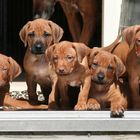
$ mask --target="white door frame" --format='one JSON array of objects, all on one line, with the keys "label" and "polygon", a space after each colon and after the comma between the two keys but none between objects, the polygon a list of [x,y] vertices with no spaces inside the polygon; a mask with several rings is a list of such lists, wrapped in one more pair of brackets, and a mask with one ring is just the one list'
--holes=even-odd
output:
[{"label": "white door frame", "polygon": [[103,10],[102,22],[103,20],[102,25],[102,46],[106,46],[112,43],[116,38],[118,34],[119,28],[120,19],[121,9],[122,0],[103,0],[103,8],[102,12]]}]

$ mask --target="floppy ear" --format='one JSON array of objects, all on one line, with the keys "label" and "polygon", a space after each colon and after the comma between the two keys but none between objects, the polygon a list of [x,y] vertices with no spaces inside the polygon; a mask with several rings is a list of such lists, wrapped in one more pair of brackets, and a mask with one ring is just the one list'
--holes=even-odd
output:
[{"label": "floppy ear", "polygon": [[50,26],[52,30],[53,42],[54,43],[58,43],[62,37],[63,35],[63,29],[55,23],[51,21],[48,21],[48,25]]},{"label": "floppy ear", "polygon": [[124,64],[123,63],[120,58],[115,55],[114,56],[114,60],[116,64],[116,78],[118,81],[118,78],[124,74],[126,70],[126,68]]},{"label": "floppy ear", "polygon": [[101,49],[96,47],[92,48],[92,49],[89,55],[88,56],[89,67],[92,63],[94,58],[97,54],[98,54]]},{"label": "floppy ear", "polygon": [[122,35],[124,39],[128,44],[130,47],[130,49],[132,49],[134,45],[135,41],[135,36],[138,30],[140,30],[140,25],[134,25],[136,26],[131,26],[126,28],[122,31]]},{"label": "floppy ear", "polygon": [[30,26],[31,22],[30,20],[28,23],[27,21],[27,25],[26,23],[22,28],[19,33],[20,38],[24,44],[25,48],[27,45],[27,31]]},{"label": "floppy ear", "polygon": [[46,48],[45,54],[45,58],[50,61],[52,62],[52,55],[55,48],[56,44],[51,45],[47,50]]},{"label": "floppy ear", "polygon": [[76,51],[78,57],[78,61],[81,62],[82,62],[82,60],[84,57],[89,55],[91,49],[83,43],[72,43],[74,48]]},{"label": "floppy ear", "polygon": [[8,57],[8,62],[10,63],[10,67],[9,71],[10,81],[11,81],[15,78],[21,73],[21,69],[19,65],[15,60],[10,57]]}]

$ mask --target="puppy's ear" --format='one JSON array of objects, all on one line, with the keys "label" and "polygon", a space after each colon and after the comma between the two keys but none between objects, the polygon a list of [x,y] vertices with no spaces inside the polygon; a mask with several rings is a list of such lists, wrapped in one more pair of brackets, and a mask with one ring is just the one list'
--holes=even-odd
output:
[{"label": "puppy's ear", "polygon": [[118,78],[124,74],[126,70],[126,68],[124,64],[123,63],[120,58],[114,55],[114,60],[116,64],[116,78],[118,81]]},{"label": "puppy's ear", "polygon": [[62,28],[55,23],[51,21],[48,21],[48,25],[51,27],[52,31],[53,40],[53,44],[56,43],[58,43],[62,37],[64,32]]},{"label": "puppy's ear", "polygon": [[28,23],[27,21],[27,25],[26,23],[22,28],[19,33],[20,38],[24,44],[25,48],[27,45],[27,33],[29,26],[30,28],[31,22],[30,20]]},{"label": "puppy's ear", "polygon": [[10,57],[8,57],[8,61],[10,64],[9,72],[10,80],[11,81],[15,78],[21,73],[21,69],[19,65],[15,60]]},{"label": "puppy's ear", "polygon": [[130,49],[132,49],[134,45],[135,41],[135,36],[138,30],[140,30],[140,25],[134,25],[136,26],[131,26],[126,28],[122,31],[122,35],[124,39],[128,44],[130,47]]},{"label": "puppy's ear", "polygon": [[101,49],[96,47],[94,49],[93,47],[89,55],[88,56],[89,65],[91,65],[95,56],[98,54]]},{"label": "puppy's ear", "polygon": [[78,57],[78,61],[81,62],[82,62],[82,60],[84,57],[89,55],[91,49],[83,43],[72,43],[74,48],[76,51]]},{"label": "puppy's ear", "polygon": [[56,44],[54,44],[51,46],[47,49],[46,48],[45,55],[46,60],[50,60],[48,61],[52,62],[52,55],[55,48]]}]

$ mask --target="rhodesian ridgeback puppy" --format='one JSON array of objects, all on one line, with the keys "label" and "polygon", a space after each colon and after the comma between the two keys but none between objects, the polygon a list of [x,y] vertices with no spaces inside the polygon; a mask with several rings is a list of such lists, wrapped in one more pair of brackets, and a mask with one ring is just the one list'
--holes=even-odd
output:
[{"label": "rhodesian ridgeback puppy", "polygon": [[89,45],[90,42],[92,37],[95,32],[96,28],[99,23],[101,15],[99,10],[101,6],[101,0],[33,0],[34,14],[35,14],[34,17],[36,18],[40,17],[45,18],[50,18],[50,17],[54,11],[54,7],[57,1],[58,2],[59,2],[66,16],[70,32],[72,36],[74,42],[82,42],[86,44],[87,45]]},{"label": "rhodesian ridgeback puppy", "polygon": [[35,19],[37,20],[30,21],[26,24],[24,25],[19,34],[22,41],[24,42],[25,46],[29,45],[28,46],[24,59],[24,67],[26,74],[26,80],[28,89],[29,99],[32,104],[38,104],[38,98],[36,94],[36,90],[37,84],[39,84],[41,88],[41,90],[45,98],[45,103],[48,104],[48,97],[49,99],[49,104],[54,102],[55,100],[55,88],[57,81],[57,76],[55,72],[53,71],[49,62],[45,57],[45,51],[53,44],[59,42],[63,34],[63,32],[62,28],[58,26],[58,25],[51,21],[43,19]]},{"label": "rhodesian ridgeback puppy", "polygon": [[140,74],[139,70],[140,66],[139,64],[140,54],[140,25],[135,25],[125,28],[122,32],[121,36],[123,39],[123,41],[117,42],[119,43],[115,46],[109,46],[102,49],[104,49],[111,52],[116,55],[122,60],[126,67],[126,71],[128,75],[128,79],[131,92],[130,97],[131,95],[132,103],[131,102],[132,106],[135,109],[140,109],[140,99],[139,82]]},{"label": "rhodesian ridgeback puppy", "polygon": [[46,105],[40,105],[34,106],[30,104],[28,103],[30,102],[18,100],[14,99],[11,97],[9,92],[10,86],[10,82],[15,78],[21,73],[21,69],[20,67],[15,60],[10,57],[0,54],[0,95],[1,93],[0,100],[0,106],[7,106],[9,111],[9,107],[11,107],[15,109],[15,110],[18,109],[46,109],[49,107]]},{"label": "rhodesian ridgeback puppy", "polygon": [[129,85],[131,90],[132,106],[135,109],[140,109],[140,84],[139,86],[140,82],[139,80],[140,78],[140,25],[134,25],[136,26],[131,26],[123,30],[125,31],[122,32],[122,37],[123,35],[124,39],[127,43],[130,49],[128,54],[127,56],[126,63],[126,67],[128,75],[129,81]]},{"label": "rhodesian ridgeback puppy", "polygon": [[111,116],[116,117],[122,117],[123,115],[124,110],[127,108],[127,99],[123,94],[118,83],[118,79],[125,71],[125,67],[121,60],[116,56],[108,52],[102,50],[98,48],[93,48],[93,49],[90,54],[89,59],[89,64],[92,82],[91,83],[91,87],[88,100],[87,107],[90,110],[98,110],[102,108],[100,107],[104,108],[104,104],[105,105],[109,104],[110,106],[111,112]]},{"label": "rhodesian ridgeback puppy", "polygon": [[68,86],[76,87],[80,87],[81,86],[80,92],[79,94],[77,103],[74,108],[76,110],[85,110],[87,109],[86,106],[90,85],[91,80],[88,67],[87,59],[86,55],[87,56],[90,51],[90,50],[87,46],[82,43],[74,43],[67,41],[62,41],[62,42],[55,44],[49,48],[46,52],[46,57],[49,57],[50,61],[51,61],[54,68],[58,76],[58,86],[60,94],[61,105],[62,109],[70,109],[70,100],[68,94]]}]

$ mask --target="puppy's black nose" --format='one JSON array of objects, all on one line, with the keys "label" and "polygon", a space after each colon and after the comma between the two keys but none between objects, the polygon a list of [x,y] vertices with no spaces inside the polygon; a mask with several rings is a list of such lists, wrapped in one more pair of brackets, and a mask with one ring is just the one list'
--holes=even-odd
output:
[{"label": "puppy's black nose", "polygon": [[45,51],[45,47],[43,43],[41,42],[36,42],[31,49],[31,52],[34,54],[43,54]]},{"label": "puppy's black nose", "polygon": [[42,45],[43,44],[39,43],[35,45],[35,47],[37,51],[41,51],[42,49]]},{"label": "puppy's black nose", "polygon": [[62,74],[63,74],[65,70],[63,69],[65,68],[61,67],[59,69],[59,73]]},{"label": "puppy's black nose", "polygon": [[97,76],[99,81],[101,81],[105,78],[105,74],[103,72],[99,72]]}]

